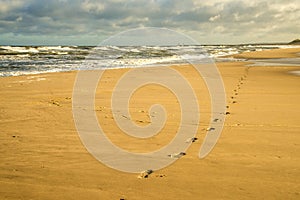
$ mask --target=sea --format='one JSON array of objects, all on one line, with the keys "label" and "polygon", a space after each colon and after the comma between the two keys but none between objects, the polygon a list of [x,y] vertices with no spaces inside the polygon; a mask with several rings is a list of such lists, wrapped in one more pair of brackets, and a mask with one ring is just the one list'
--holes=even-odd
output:
[{"label": "sea", "polygon": [[[173,46],[0,46],[0,77],[55,72],[79,70],[109,69],[120,68],[159,66],[174,64],[181,64],[199,61],[205,57],[209,57],[213,62],[218,61],[224,62],[233,61],[239,61],[244,59],[234,59],[232,55],[244,52],[259,51],[271,49],[290,48],[297,47],[294,45],[280,45],[276,44],[252,45],[207,45],[201,46],[197,45],[181,46],[183,45]],[[296,64],[299,64],[299,60],[295,60]]]}]

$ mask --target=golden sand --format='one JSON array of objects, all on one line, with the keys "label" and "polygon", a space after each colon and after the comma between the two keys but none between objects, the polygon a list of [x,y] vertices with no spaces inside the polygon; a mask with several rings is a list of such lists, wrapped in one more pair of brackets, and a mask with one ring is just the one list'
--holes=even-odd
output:
[{"label": "golden sand", "polygon": [[299,48],[291,48],[287,49],[282,49],[264,50],[263,52],[259,51],[251,52],[246,52],[239,54],[234,55],[233,57],[238,58],[245,58],[256,59],[260,59],[279,58],[292,58],[299,57]]},{"label": "golden sand", "polygon": [[[156,171],[143,179],[137,178],[138,174],[130,174],[108,168],[90,155],[82,144],[75,128],[72,113],[72,91],[77,72],[71,72],[0,78],[0,133],[0,199],[108,199],[148,200],[165,199],[300,199],[300,189],[300,77],[287,72],[300,69],[300,65],[296,67],[248,67],[242,62],[217,64],[224,81],[230,115],[226,116],[225,126],[216,147],[205,159],[198,159],[198,152],[203,140],[208,125],[210,108],[209,99],[204,83],[198,84],[199,80],[192,67],[174,67],[188,79],[195,90],[201,106],[201,119],[196,141],[191,146],[183,157],[169,167]],[[133,120],[141,126],[149,124],[147,109],[152,103],[153,95],[160,96],[168,112],[173,114],[160,134],[148,140],[139,140],[123,135],[114,122],[111,111],[110,99],[114,84],[127,69],[107,70],[98,86],[95,108],[99,121],[113,142],[125,149],[138,152],[151,151],[168,143],[171,133],[177,130],[180,112],[179,106],[173,94],[160,87],[150,85],[139,90],[135,93],[130,103]],[[241,54],[242,58],[294,57],[300,49],[282,49],[270,51]]]}]

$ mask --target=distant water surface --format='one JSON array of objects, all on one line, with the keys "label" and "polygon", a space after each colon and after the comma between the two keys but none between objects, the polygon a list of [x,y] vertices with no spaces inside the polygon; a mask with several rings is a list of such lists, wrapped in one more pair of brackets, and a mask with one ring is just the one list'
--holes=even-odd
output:
[{"label": "distant water surface", "polygon": [[[222,56],[227,56],[243,52],[260,51],[269,49],[288,48],[296,47],[291,45],[208,45],[206,46],[167,46],[163,47],[151,46],[141,46],[137,47],[131,46],[126,46],[122,47],[116,46],[101,46],[97,47],[85,46],[0,46],[0,76],[15,76],[27,74],[33,74],[49,72],[69,71],[83,69],[107,69],[116,68],[137,67],[158,66],[163,65],[187,63],[187,61],[199,61],[207,56],[217,61],[231,61],[236,59],[230,58],[222,58]],[[87,59],[90,62],[83,62]]]}]

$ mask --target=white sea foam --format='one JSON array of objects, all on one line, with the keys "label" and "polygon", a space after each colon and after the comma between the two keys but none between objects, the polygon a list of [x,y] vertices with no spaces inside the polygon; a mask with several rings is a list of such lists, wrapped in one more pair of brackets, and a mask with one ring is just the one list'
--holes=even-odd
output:
[{"label": "white sea foam", "polygon": [[[111,46],[99,46],[94,48],[90,47],[64,46],[22,46],[18,47],[12,46],[0,46],[0,76],[16,76],[26,74],[35,74],[49,72],[54,72],[76,70],[81,69],[86,70],[119,68],[138,67],[159,66],[163,66],[173,64],[181,64],[190,61],[194,63],[203,61],[206,56],[223,62],[239,60],[234,58],[225,58],[224,56],[231,55],[247,51],[259,51],[267,49],[286,48],[291,48],[300,47],[296,45],[227,45],[191,46],[179,46],[168,46],[164,47],[154,46],[129,47]],[[287,63],[283,60],[277,60],[268,65],[284,64],[287,65],[299,65],[299,60]]]},{"label": "white sea foam", "polygon": [[37,47],[38,50],[47,51],[52,50],[67,51],[71,51],[76,49],[69,47],[55,46],[40,46],[42,47]]},{"label": "white sea foam", "polygon": [[23,53],[36,53],[40,52],[35,48],[31,47],[19,47],[5,46],[1,46],[2,49],[5,49],[9,51]]}]

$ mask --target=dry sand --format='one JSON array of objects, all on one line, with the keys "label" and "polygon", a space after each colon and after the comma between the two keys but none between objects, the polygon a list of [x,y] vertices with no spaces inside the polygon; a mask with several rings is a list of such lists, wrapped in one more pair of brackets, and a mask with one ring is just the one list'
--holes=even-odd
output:
[{"label": "dry sand", "polygon": [[266,50],[262,52],[260,51],[250,52],[246,52],[239,54],[234,55],[233,57],[237,58],[256,59],[261,59],[280,58],[292,58],[299,57],[299,51],[298,53],[299,48],[289,48],[287,49],[280,49]]},{"label": "dry sand", "polygon": [[[150,174],[148,178],[138,179],[136,174],[123,173],[107,167],[96,160],[88,153],[78,137],[72,117],[72,90],[77,72],[42,74],[38,75],[0,78],[0,131],[0,199],[103,199],[107,200],[132,199],[281,199],[300,199],[300,77],[287,72],[300,69],[300,65],[296,67],[248,67],[242,62],[234,63],[217,63],[224,80],[230,114],[226,118],[224,130],[218,143],[209,156],[201,160],[197,156],[208,124],[210,107],[208,94],[203,83],[197,84],[199,80],[192,67],[176,67],[192,84],[200,99],[201,117],[197,141],[193,143],[184,156],[171,166]],[[152,102],[154,96],[160,96],[170,116],[163,132],[149,140],[139,140],[124,136],[116,126],[112,117],[109,100],[113,86],[126,69],[106,71],[97,91],[95,108],[101,125],[113,142],[127,150],[139,152],[151,151],[168,143],[170,133],[175,132],[178,125],[180,110],[177,102],[172,94],[157,86],[149,86],[137,91],[130,104],[133,118],[140,126],[148,123],[147,109]],[[242,54],[242,56],[251,58],[296,56],[300,49],[280,50]]]}]

